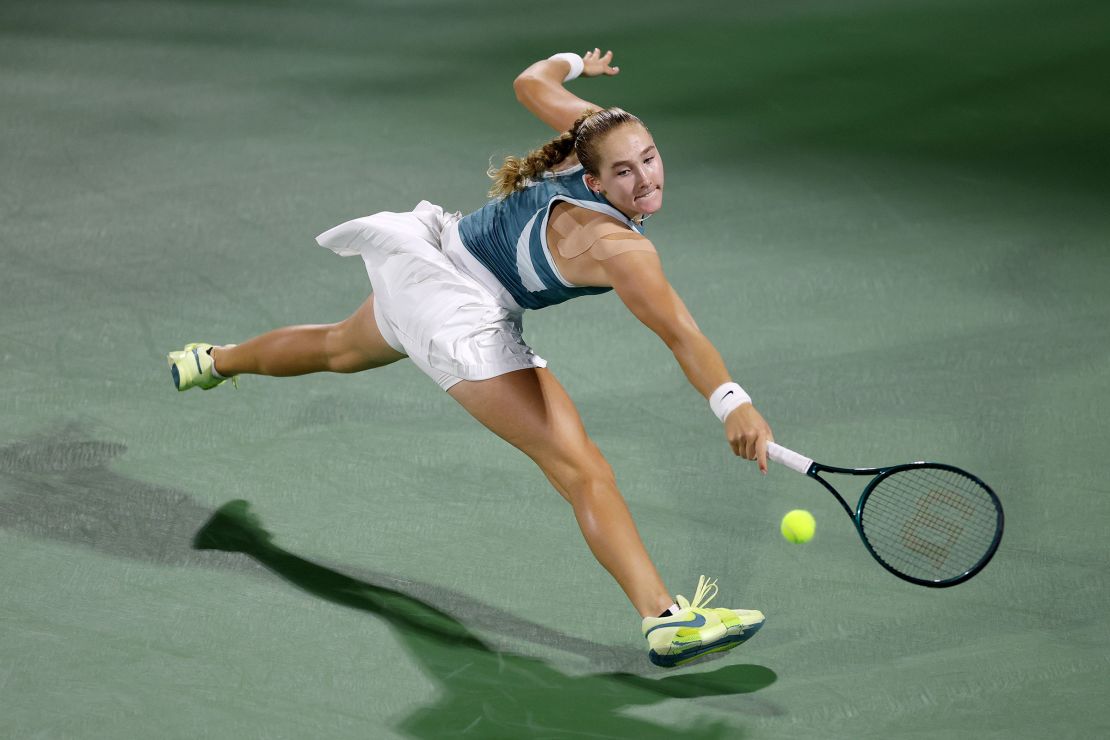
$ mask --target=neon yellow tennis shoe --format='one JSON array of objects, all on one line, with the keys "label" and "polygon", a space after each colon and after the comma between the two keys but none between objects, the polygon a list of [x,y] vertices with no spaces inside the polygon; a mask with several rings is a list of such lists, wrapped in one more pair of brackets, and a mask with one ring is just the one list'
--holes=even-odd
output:
[{"label": "neon yellow tennis shoe", "polygon": [[[194,387],[198,387],[204,390],[215,388],[228,379],[213,377],[212,372],[214,363],[210,353],[214,346],[206,343],[192,343],[186,345],[182,351],[175,351],[168,353],[167,358],[174,384],[180,392]],[[231,377],[233,384],[237,387],[237,377]]]},{"label": "neon yellow tennis shoe", "polygon": [[718,592],[716,582],[701,575],[693,600],[689,601],[682,596],[675,597],[680,610],[677,614],[656,618],[644,618],[642,625],[643,633],[649,644],[649,659],[656,665],[667,667],[683,665],[709,654],[729,650],[738,646],[754,635],[764,623],[764,615],[756,610],[717,608],[705,608]]}]

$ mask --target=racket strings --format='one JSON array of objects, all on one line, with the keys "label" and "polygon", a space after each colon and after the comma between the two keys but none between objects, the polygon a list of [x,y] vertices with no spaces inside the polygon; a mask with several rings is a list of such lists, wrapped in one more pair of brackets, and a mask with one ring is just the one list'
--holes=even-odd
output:
[{"label": "racket strings", "polygon": [[999,509],[995,498],[980,482],[962,473],[941,468],[923,467],[904,470],[887,476],[873,488],[860,513],[861,532],[878,557],[892,568],[910,577],[930,581],[952,580],[974,568],[992,552],[998,523]]}]

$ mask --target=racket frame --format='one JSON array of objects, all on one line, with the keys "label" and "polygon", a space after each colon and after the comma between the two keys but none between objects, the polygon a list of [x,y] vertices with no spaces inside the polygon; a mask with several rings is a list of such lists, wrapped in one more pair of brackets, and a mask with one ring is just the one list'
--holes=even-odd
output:
[{"label": "racket frame", "polygon": [[[999,546],[1004,528],[1004,512],[998,497],[990,486],[977,476],[965,470],[948,464],[923,461],[873,468],[847,468],[828,465],[811,460],[803,473],[822,484],[836,499],[851,519],[861,540],[874,559],[888,571],[901,579],[918,585],[935,588],[945,588],[960,584],[974,576],[990,562]],[[990,496],[997,512],[997,524],[994,537],[986,552],[980,560],[962,573],[952,578],[941,580],[920,579],[900,572],[884,561],[877,553],[865,535],[862,524],[862,511],[873,490],[887,477],[904,471],[923,468],[943,470],[967,477],[982,487]],[[857,476],[872,476],[871,480],[861,494],[854,511],[834,486],[818,474],[828,473]],[[776,445],[784,453],[798,455],[790,450]],[[783,463],[802,473],[801,467]],[[781,461],[781,457],[775,456],[776,461]]]}]

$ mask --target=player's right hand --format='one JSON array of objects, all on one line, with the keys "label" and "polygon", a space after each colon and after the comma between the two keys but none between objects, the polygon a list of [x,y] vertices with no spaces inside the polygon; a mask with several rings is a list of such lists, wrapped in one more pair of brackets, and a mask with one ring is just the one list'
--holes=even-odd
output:
[{"label": "player's right hand", "polygon": [[725,431],[727,439],[735,454],[745,459],[758,461],[760,472],[767,473],[767,443],[773,441],[773,434],[768,424],[751,403],[744,403],[732,411],[725,419]]},{"label": "player's right hand", "polygon": [[614,53],[610,50],[603,55],[598,47],[592,51],[587,51],[583,56],[584,68],[582,74],[585,77],[592,77],[604,75],[612,76],[619,73],[619,67],[610,66]]}]

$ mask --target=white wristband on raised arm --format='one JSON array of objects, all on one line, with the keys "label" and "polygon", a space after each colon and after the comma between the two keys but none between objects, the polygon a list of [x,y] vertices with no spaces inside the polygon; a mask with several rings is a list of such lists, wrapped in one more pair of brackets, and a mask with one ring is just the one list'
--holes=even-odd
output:
[{"label": "white wristband on raised arm", "polygon": [[570,64],[570,71],[563,80],[565,82],[575,79],[581,75],[584,69],[584,61],[582,57],[574,53],[564,52],[552,55],[548,60],[561,60]]},{"label": "white wristband on raised arm", "polygon": [[711,395],[709,399],[710,406],[712,410],[722,423],[733,410],[744,403],[751,403],[751,397],[737,384],[733,382],[727,382],[718,387]]}]

